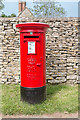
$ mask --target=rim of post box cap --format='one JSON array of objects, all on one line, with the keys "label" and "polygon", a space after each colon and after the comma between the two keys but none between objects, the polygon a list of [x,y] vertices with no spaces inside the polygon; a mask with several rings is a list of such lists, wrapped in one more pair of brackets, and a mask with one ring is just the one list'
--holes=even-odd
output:
[{"label": "rim of post box cap", "polygon": [[30,28],[34,29],[36,26],[36,29],[39,28],[43,29],[41,28],[45,29],[49,28],[49,25],[44,23],[40,23],[32,22],[28,22],[26,23],[17,24],[16,27],[17,28],[24,28],[22,29],[26,28]]}]

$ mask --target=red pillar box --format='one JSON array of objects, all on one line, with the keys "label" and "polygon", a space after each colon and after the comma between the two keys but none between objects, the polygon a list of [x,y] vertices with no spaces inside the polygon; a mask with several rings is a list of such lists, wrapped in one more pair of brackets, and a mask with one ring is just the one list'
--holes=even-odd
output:
[{"label": "red pillar box", "polygon": [[46,67],[45,50],[45,40],[46,42],[45,33],[46,31],[49,26],[49,25],[41,23],[27,23],[23,24],[17,24],[16,27],[19,28],[20,32],[20,56],[21,72],[21,100],[26,101],[29,103],[30,103],[34,104],[39,103],[45,100],[46,98]]}]

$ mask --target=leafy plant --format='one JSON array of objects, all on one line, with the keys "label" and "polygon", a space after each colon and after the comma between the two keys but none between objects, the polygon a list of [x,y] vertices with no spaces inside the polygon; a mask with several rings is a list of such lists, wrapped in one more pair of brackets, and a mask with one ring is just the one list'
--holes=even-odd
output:
[{"label": "leafy plant", "polygon": [[1,17],[8,17],[3,13],[2,12]]},{"label": "leafy plant", "polygon": [[0,9],[1,11],[4,7],[3,0],[0,0]]},{"label": "leafy plant", "polygon": [[16,17],[16,15],[14,14],[8,15],[8,16],[3,13],[2,12],[1,17]]},{"label": "leafy plant", "polygon": [[34,4],[33,9],[31,9],[31,10],[35,16],[36,17],[64,17],[64,16],[66,13],[65,9],[62,7],[61,6],[58,2],[55,2],[55,0],[53,2],[50,0],[48,1],[50,2],[43,2],[40,0],[40,2],[33,2]]},{"label": "leafy plant", "polygon": [[16,17],[16,14],[11,14],[11,17]]}]

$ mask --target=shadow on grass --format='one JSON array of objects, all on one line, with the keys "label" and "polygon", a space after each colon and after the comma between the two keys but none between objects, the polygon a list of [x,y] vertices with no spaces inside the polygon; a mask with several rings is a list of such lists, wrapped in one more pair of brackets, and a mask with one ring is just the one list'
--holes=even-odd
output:
[{"label": "shadow on grass", "polygon": [[57,93],[63,89],[67,89],[67,86],[65,85],[53,85],[47,84],[46,87],[47,85],[46,89],[47,87],[47,98],[49,98],[53,96]]}]

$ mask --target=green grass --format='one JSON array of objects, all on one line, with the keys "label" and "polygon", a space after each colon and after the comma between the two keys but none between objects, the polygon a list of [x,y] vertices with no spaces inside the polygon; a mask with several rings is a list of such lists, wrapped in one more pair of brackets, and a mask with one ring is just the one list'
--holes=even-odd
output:
[{"label": "green grass", "polygon": [[47,98],[43,103],[34,105],[31,104],[31,105],[27,103],[20,101],[20,85],[2,85],[2,107],[1,111],[2,113],[8,115],[6,114],[10,115],[17,114],[17,115],[20,114],[30,115],[35,114],[51,114],[55,112],[64,112],[73,113],[78,111],[78,86],[76,85],[77,86],[61,85],[47,85]]}]

